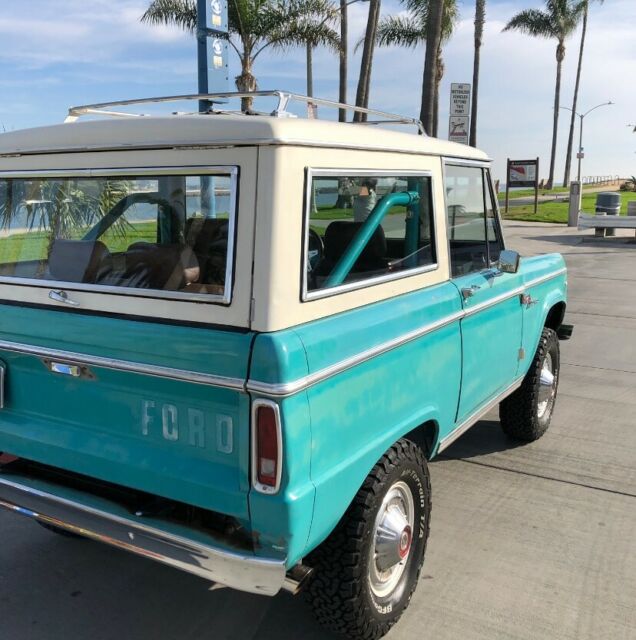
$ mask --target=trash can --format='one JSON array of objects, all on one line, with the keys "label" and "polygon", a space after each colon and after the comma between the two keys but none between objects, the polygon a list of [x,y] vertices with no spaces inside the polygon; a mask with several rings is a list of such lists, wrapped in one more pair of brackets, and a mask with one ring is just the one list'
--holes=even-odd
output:
[{"label": "trash can", "polygon": [[[621,207],[621,194],[617,192],[602,192],[597,194],[596,201],[596,206],[595,210],[597,214],[614,215],[619,215]],[[608,236],[615,236],[615,229],[611,228],[606,229]]]}]

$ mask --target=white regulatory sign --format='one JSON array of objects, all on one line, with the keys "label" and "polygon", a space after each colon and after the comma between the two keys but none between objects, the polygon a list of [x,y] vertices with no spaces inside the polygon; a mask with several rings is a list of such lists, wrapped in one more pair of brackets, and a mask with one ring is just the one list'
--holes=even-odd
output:
[{"label": "white regulatory sign", "polygon": [[470,116],[471,84],[465,83],[451,83],[450,100],[450,116]]},{"label": "white regulatory sign", "polygon": [[468,144],[469,134],[469,116],[450,116],[449,121],[449,129],[448,140],[462,144]]}]

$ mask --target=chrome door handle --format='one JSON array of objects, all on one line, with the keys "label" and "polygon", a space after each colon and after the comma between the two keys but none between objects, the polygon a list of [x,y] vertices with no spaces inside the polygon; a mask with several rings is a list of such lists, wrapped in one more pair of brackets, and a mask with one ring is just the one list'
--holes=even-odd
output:
[{"label": "chrome door handle", "polygon": [[470,287],[462,288],[461,291],[462,296],[464,300],[466,300],[471,297],[475,295],[476,291],[478,291],[481,287],[478,285],[471,285]]},{"label": "chrome door handle", "polygon": [[49,293],[49,298],[52,300],[73,306],[79,306],[80,303],[69,298],[67,293],[62,290],[51,290]]}]

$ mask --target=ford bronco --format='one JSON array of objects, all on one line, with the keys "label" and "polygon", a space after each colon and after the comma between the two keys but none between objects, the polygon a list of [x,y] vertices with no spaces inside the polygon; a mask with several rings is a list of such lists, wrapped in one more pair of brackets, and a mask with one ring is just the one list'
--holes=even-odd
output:
[{"label": "ford bronco", "polygon": [[559,379],[559,337],[565,337],[566,269],[560,254],[523,257],[506,248],[486,154],[472,148],[376,125],[418,124],[404,117],[366,110],[367,123],[340,123],[289,117],[292,98],[329,105],[279,91],[253,95],[279,101],[272,112],[232,113],[217,103],[206,113],[140,116],[137,105],[166,100],[132,101],[71,109],[69,123],[0,135],[0,505],[56,531],[97,540],[239,590],[268,595],[304,589],[320,622],[352,638],[376,639],[388,631],[407,607],[419,578],[430,526],[431,490],[427,462],[498,404],[503,432],[523,442],[538,439],[550,425]]}]

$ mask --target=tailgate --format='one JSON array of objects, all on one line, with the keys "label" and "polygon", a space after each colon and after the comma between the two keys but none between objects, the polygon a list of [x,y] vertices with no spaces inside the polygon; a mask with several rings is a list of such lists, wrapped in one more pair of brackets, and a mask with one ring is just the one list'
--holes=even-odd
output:
[{"label": "tailgate", "polygon": [[242,388],[246,378],[252,335],[246,331],[177,325],[0,304],[0,358],[5,366],[4,406],[0,411],[0,451],[24,458],[240,518],[248,519],[249,401]]}]

